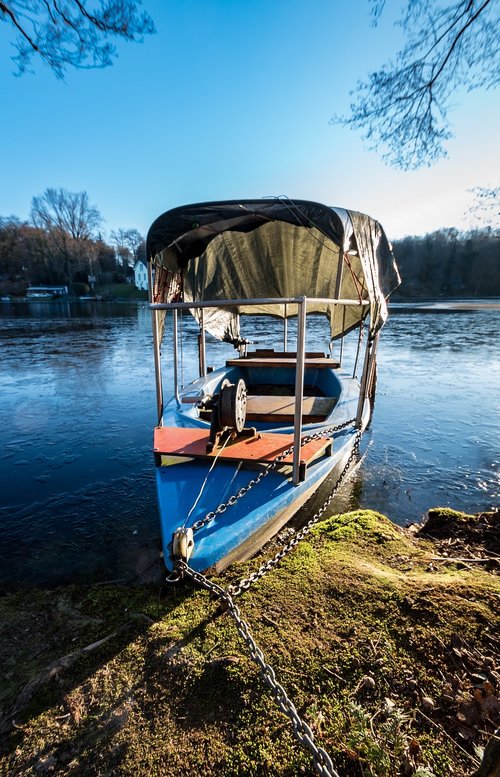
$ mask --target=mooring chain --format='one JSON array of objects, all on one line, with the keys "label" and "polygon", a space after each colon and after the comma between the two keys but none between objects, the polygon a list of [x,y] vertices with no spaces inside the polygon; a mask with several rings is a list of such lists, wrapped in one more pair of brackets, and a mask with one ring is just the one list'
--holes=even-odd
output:
[{"label": "mooring chain", "polygon": [[361,438],[361,431],[357,431],[353,446],[345,465],[336,482],[332,490],[319,509],[303,528],[299,531],[271,558],[262,563],[258,570],[250,574],[247,578],[243,578],[237,585],[230,585],[227,590],[233,597],[238,596],[248,589],[268,572],[274,568],[295,548],[298,543],[308,535],[310,531],[323,515],[342,484],[353,461],[358,457]]},{"label": "mooring chain", "polygon": [[[266,466],[266,469],[260,472],[256,477],[251,479],[247,485],[242,487],[226,501],[221,503],[216,509],[206,514],[204,518],[197,520],[191,527],[193,532],[197,531],[215,519],[219,515],[225,512],[227,508],[233,506],[240,499],[265,478],[271,471],[275,470],[282,461],[293,452],[295,446],[291,445]],[[355,422],[356,419],[351,419],[336,426],[312,433],[302,438],[300,443],[301,447],[314,440],[324,437],[328,437],[346,428]]]},{"label": "mooring chain", "polygon": [[293,725],[294,735],[301,744],[310,750],[317,773],[323,777],[339,777],[327,752],[322,748],[317,746],[314,741],[314,735],[308,724],[303,721],[282,685],[277,680],[274,670],[266,661],[262,650],[255,641],[246,622],[241,616],[240,611],[229,592],[190,567],[183,561],[178,562],[181,573],[188,576],[215,595],[226,605],[228,611],[235,621],[238,632],[247,646],[251,658],[258,665],[261,676],[273,695],[281,711],[289,717]]},{"label": "mooring chain", "polygon": [[[242,617],[233,597],[242,593],[269,571],[278,565],[285,556],[305,537],[325,512],[343,481],[353,461],[358,457],[362,431],[358,430],[355,436],[353,446],[344,466],[332,490],[320,508],[302,529],[270,559],[263,563],[258,570],[239,582],[238,586],[230,586],[226,590],[192,568],[182,559],[176,560],[176,571],[180,579],[186,575],[218,597],[225,605],[235,622],[238,632],[247,646],[251,658],[258,665],[261,676],[273,695],[279,708],[292,721],[294,734],[299,743],[310,750],[316,772],[323,777],[339,777],[327,752],[315,744],[313,731],[301,718],[282,685],[277,680],[274,670],[266,661],[262,650],[255,641],[246,622]],[[236,500],[237,495],[226,503],[223,510],[217,509],[213,515],[209,513],[201,523],[203,525],[214,518],[218,512],[222,512]],[[250,483],[245,489],[240,490],[242,496],[270,471],[271,467]],[[322,434],[329,435],[353,423],[352,420],[332,429],[326,430]],[[316,433],[308,438],[303,438],[301,444],[324,435]],[[289,455],[290,449],[281,454],[273,463]]]}]

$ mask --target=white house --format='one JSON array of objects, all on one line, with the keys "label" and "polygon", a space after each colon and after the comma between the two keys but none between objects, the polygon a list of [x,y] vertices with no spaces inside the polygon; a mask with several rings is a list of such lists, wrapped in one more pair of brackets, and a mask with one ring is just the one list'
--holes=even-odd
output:
[{"label": "white house", "polygon": [[136,289],[147,290],[148,286],[147,270],[147,266],[143,260],[137,260],[134,266],[134,282]]}]

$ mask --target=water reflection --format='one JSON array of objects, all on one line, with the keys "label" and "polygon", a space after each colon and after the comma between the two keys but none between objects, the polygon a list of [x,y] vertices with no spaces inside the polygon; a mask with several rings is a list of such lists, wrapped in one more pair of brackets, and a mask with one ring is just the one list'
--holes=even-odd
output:
[{"label": "water reflection", "polygon": [[[156,419],[150,321],[147,305],[59,302],[0,305],[0,413],[0,483],[2,498],[0,509],[0,587],[133,577],[157,557],[159,542],[151,450],[151,431]],[[500,368],[496,335],[500,322],[499,310],[423,311],[394,310],[380,341],[377,403],[372,426],[364,438],[366,455],[360,468],[335,500],[336,512],[360,506],[376,508],[400,523],[419,519],[431,505],[443,504],[470,511],[486,510],[499,502],[499,451],[500,409],[497,402]],[[257,347],[280,346],[267,323],[256,319],[247,331]],[[193,340],[184,346],[182,377],[185,384],[196,377],[197,359]],[[208,362],[216,365],[234,354],[230,346],[211,341],[207,345]],[[314,318],[308,326],[312,348],[327,349],[325,330]],[[168,342],[164,345],[166,391],[172,386]],[[182,319],[184,334],[197,331],[191,316]],[[352,358],[357,342],[346,343],[346,358]],[[289,326],[289,345],[293,344],[295,323]],[[315,499],[324,500],[329,484]]]}]

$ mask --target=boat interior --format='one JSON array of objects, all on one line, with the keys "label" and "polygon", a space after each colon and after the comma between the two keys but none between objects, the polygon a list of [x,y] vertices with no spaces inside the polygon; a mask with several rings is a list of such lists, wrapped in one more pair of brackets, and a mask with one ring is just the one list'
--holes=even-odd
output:
[{"label": "boat interior", "polygon": [[[215,394],[219,389],[223,378],[235,383],[243,378],[246,388],[246,420],[258,429],[278,429],[294,423],[295,404],[296,353],[265,349],[247,353],[244,357],[227,360],[222,379],[219,372],[210,374],[203,380],[197,381],[189,387],[189,392],[181,395],[181,404],[192,406],[182,411],[210,425],[212,411],[209,407],[204,407],[196,384],[202,384],[205,395]],[[320,352],[305,352],[304,395],[302,413],[302,424],[324,423],[332,413],[340,397],[341,383],[331,368],[339,368],[339,363]]]}]

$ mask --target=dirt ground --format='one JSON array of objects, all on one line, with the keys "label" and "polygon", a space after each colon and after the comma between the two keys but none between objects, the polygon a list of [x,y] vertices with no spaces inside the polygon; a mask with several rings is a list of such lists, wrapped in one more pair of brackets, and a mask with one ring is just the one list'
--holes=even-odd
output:
[{"label": "dirt ground", "polygon": [[[282,563],[236,600],[243,619],[302,720],[310,727],[317,746],[325,749],[341,777],[393,777],[407,776],[499,777],[500,763],[493,733],[500,725],[499,597],[500,525],[498,512],[468,516],[448,510],[431,510],[426,526],[402,530],[376,512],[359,511],[329,518],[313,530]],[[0,658],[3,672],[0,690],[0,775],[17,775],[214,775],[315,775],[311,752],[296,741],[289,721],[262,680],[230,613],[206,591],[184,582],[176,585],[66,587],[53,590],[24,591],[0,597]],[[226,588],[257,568],[279,546],[279,540],[245,565],[233,567],[215,582]]]}]

